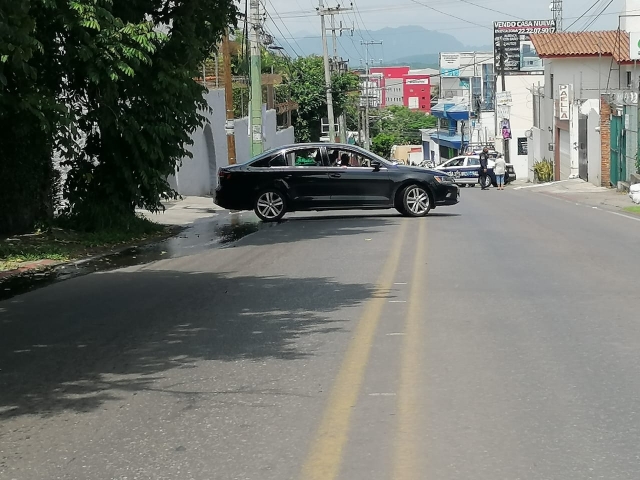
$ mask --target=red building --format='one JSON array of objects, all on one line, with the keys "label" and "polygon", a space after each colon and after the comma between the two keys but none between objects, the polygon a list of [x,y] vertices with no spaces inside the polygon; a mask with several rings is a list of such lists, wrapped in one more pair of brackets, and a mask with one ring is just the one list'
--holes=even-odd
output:
[{"label": "red building", "polygon": [[422,74],[416,75],[407,74],[403,76],[403,91],[404,105],[413,110],[419,110],[429,114],[431,110],[431,85],[430,76]]},{"label": "red building", "polygon": [[379,81],[382,94],[381,97],[381,106],[384,107],[388,105],[387,98],[387,88],[393,88],[393,84],[398,84],[402,80],[404,76],[409,74],[410,67],[406,66],[398,66],[396,67],[373,67],[369,70],[371,75],[380,75]]}]

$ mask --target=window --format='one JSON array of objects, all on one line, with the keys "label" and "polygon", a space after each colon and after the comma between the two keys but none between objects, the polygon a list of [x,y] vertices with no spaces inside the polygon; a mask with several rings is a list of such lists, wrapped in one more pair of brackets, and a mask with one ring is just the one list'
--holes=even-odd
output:
[{"label": "window", "polygon": [[480,162],[479,158],[469,158],[468,161],[468,166],[480,166]]},{"label": "window", "polygon": [[552,74],[550,74],[550,98],[553,99],[554,99],[554,75]]},{"label": "window", "polygon": [[337,149],[329,152],[329,156],[332,166],[341,167],[364,167],[369,168],[371,165],[371,158],[351,150],[345,149]]},{"label": "window", "polygon": [[449,167],[459,167],[463,166],[465,158],[463,157],[460,158],[451,160],[446,166]]},{"label": "window", "polygon": [[517,139],[518,155],[527,155],[528,153],[528,139],[525,137],[521,137]]},{"label": "window", "polygon": [[626,71],[627,86],[629,89],[632,85],[632,73],[633,72],[629,71],[627,73]]},{"label": "window", "polygon": [[309,148],[305,149],[299,149],[287,152],[287,164],[299,167],[312,167],[323,166],[322,156],[320,150],[317,148]]}]

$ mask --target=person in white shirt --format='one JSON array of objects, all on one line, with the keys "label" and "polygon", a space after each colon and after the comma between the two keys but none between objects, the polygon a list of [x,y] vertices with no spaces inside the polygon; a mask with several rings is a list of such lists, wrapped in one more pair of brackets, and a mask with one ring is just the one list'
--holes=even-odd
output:
[{"label": "person in white shirt", "polygon": [[494,174],[495,174],[498,190],[504,190],[504,181],[506,170],[506,163],[504,158],[500,157],[495,159]]}]

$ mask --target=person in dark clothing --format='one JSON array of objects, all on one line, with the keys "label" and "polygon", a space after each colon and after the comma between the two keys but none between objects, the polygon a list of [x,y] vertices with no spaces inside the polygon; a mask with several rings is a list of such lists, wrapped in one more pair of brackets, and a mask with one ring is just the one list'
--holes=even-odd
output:
[{"label": "person in dark clothing", "polygon": [[479,156],[480,160],[479,179],[482,191],[486,189],[485,185],[486,181],[486,178],[488,174],[488,166],[489,156],[488,149],[489,148],[485,147]]}]

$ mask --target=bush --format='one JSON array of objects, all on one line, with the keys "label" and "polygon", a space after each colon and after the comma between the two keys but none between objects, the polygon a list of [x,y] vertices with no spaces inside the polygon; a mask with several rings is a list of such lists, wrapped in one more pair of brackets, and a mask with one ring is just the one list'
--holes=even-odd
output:
[{"label": "bush", "polygon": [[541,183],[551,182],[554,178],[554,164],[552,160],[548,160],[547,158],[544,158],[540,161],[536,161],[533,166],[534,176],[534,181]]}]

